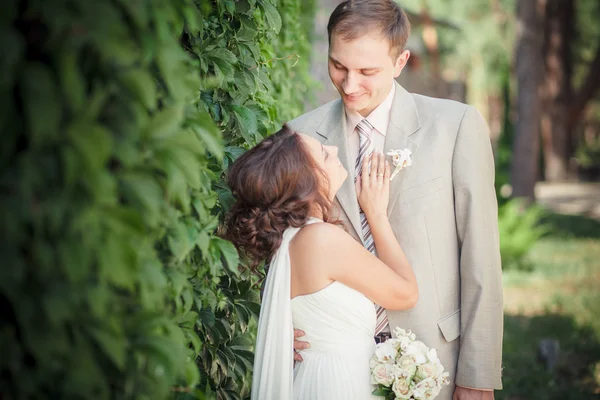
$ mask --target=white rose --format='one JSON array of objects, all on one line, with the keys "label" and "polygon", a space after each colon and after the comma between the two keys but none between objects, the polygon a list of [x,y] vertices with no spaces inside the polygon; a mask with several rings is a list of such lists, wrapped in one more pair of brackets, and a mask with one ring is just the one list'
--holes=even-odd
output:
[{"label": "white rose", "polygon": [[433,391],[436,389],[437,385],[436,381],[430,378],[428,378],[419,382],[414,386],[413,391],[413,395],[415,399],[420,400],[428,400],[432,399],[438,394]]},{"label": "white rose", "polygon": [[388,345],[388,341],[377,345],[375,352],[375,354],[380,362],[387,362],[395,360],[396,356],[397,356],[398,352],[390,342]]},{"label": "white rose", "polygon": [[395,379],[394,366],[389,364],[379,364],[372,370],[371,377],[371,384],[381,384],[385,386],[389,387]]},{"label": "white rose", "polygon": [[400,369],[406,370],[409,374],[411,377],[415,373],[417,368],[416,363],[416,358],[412,355],[403,355],[397,360],[397,364]]},{"label": "white rose", "polygon": [[436,364],[428,362],[417,367],[416,375],[416,379],[417,381],[421,381],[428,378],[436,378],[439,372]]},{"label": "white rose", "polygon": [[392,385],[392,389],[395,395],[396,395],[396,399],[400,399],[404,400],[406,399],[410,399],[413,394],[410,385],[410,381],[406,379],[396,379]]}]

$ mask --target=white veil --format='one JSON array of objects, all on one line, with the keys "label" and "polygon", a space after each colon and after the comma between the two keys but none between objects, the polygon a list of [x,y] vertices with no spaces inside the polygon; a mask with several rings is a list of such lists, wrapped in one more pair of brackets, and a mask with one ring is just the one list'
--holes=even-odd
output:
[{"label": "white veil", "polygon": [[291,279],[290,268],[289,243],[300,228],[289,228],[284,232],[282,243],[271,261],[265,284],[259,319],[254,361],[251,400],[287,400],[292,398],[293,368],[293,331],[290,292]]}]

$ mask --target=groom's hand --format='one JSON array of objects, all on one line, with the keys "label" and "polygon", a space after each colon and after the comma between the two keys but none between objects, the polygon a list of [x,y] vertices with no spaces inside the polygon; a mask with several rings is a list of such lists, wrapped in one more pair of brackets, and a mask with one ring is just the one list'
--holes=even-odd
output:
[{"label": "groom's hand", "polygon": [[456,386],[455,391],[453,396],[453,400],[494,400],[494,394],[493,390],[480,390],[462,387],[460,386]]},{"label": "groom's hand", "polygon": [[301,355],[296,351],[306,349],[310,347],[310,344],[307,342],[297,340],[295,339],[304,336],[305,334],[304,332],[300,330],[294,329],[294,346],[293,344],[294,352],[294,361],[299,361],[299,362],[303,361]]}]

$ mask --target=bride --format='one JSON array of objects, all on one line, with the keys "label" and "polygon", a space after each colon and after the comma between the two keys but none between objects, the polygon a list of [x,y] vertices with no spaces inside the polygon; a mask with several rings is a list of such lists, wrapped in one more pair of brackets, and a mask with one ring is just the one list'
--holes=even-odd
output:
[{"label": "bride", "polygon": [[[331,215],[332,201],[348,174],[338,159],[336,147],[323,145],[311,137],[295,132],[287,125],[240,157],[229,170],[228,181],[236,201],[226,219],[226,237],[234,243],[238,250],[257,265],[264,260],[270,262],[260,314],[255,354],[252,396],[253,400],[275,400],[298,399],[308,400],[371,399],[374,388],[370,383],[369,360],[373,353],[376,318],[374,303],[387,309],[400,310],[413,307],[417,303],[418,291],[415,276],[403,251],[395,237],[386,216],[389,193],[390,166],[382,154],[371,154],[370,163],[363,163],[361,173],[356,179],[357,198],[371,230],[377,252],[377,258],[342,229]],[[293,365],[293,328],[304,331],[311,348],[302,351],[303,362]]]}]

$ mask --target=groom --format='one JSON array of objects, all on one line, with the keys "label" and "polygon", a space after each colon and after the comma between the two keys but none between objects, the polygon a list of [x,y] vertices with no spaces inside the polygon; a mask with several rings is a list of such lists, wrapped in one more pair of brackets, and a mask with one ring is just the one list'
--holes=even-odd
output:
[{"label": "groom", "polygon": [[[365,118],[372,127],[370,137],[377,151],[410,150],[412,164],[400,170],[391,183],[388,217],[418,279],[420,298],[415,308],[405,311],[387,311],[378,316],[378,336],[398,327],[410,329],[427,345],[436,349],[453,382],[440,393],[438,400],[494,399],[493,389],[501,389],[501,363],[503,324],[503,308],[496,200],[494,188],[494,165],[487,125],[477,110],[464,104],[409,93],[395,82],[411,54],[405,47],[410,28],[406,15],[393,0],[355,0],[342,2],[331,15],[328,26],[329,42],[329,75],[341,97],[290,122],[293,128],[339,148],[339,156],[348,171],[353,171],[359,152],[359,135],[355,128]],[[364,242],[353,178],[348,178],[336,197],[341,210],[340,217],[356,240]],[[297,350],[305,348],[306,343],[297,340],[294,345]]]}]

